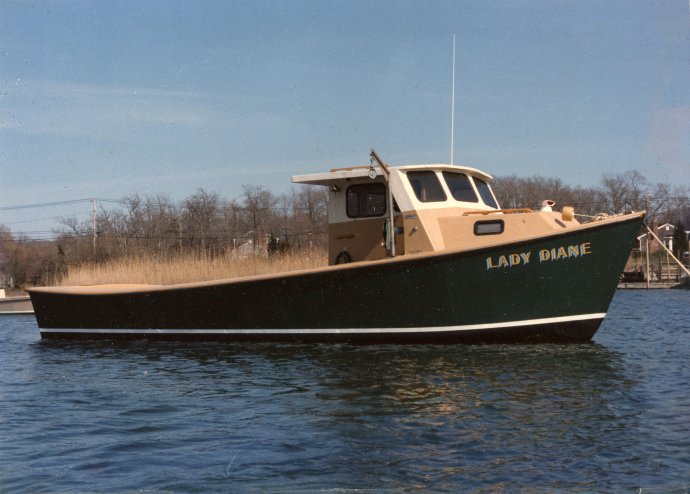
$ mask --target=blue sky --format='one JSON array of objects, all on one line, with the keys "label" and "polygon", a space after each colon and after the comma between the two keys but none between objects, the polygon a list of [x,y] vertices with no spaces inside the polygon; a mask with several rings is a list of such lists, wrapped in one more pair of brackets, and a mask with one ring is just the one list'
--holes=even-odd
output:
[{"label": "blue sky", "polygon": [[[541,175],[560,178],[570,185],[597,185],[603,174],[637,169],[653,182],[690,185],[690,7],[687,0],[645,1],[286,1],[0,1],[0,206],[95,197],[120,198],[131,193],[168,195],[180,200],[202,187],[228,197],[240,196],[243,184],[263,185],[277,193],[289,190],[290,175],[323,171],[337,165],[366,164],[372,146],[392,165],[450,161],[451,39],[457,34],[456,109],[456,163],[475,166],[495,175]],[[13,223],[52,214],[48,210],[0,211],[0,223],[18,224],[13,230],[31,230],[31,225]]]}]

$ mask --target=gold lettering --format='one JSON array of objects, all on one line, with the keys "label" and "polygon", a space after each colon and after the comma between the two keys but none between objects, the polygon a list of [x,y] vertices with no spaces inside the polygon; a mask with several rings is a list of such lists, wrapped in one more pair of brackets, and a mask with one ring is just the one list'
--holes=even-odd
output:
[{"label": "gold lettering", "polygon": [[[591,242],[586,242],[581,244],[562,246],[546,249],[542,249],[538,251],[538,258],[540,263],[564,259],[575,258],[591,254]],[[485,258],[486,270],[505,268],[530,264],[532,251],[525,252],[513,253],[499,256],[495,258],[491,256]]]},{"label": "gold lettering", "polygon": [[[554,261],[564,259],[581,257],[582,256],[591,254],[591,242],[584,242],[584,243],[539,250],[538,253],[539,262]],[[520,255],[524,264],[528,264],[531,252],[520,253]]]}]

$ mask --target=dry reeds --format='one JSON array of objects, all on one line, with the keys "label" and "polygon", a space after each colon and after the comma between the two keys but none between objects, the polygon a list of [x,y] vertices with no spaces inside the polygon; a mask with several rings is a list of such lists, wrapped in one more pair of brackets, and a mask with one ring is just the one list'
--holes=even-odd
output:
[{"label": "dry reeds", "polygon": [[250,256],[244,257],[229,253],[212,257],[201,254],[188,254],[164,257],[153,255],[123,258],[102,262],[87,263],[69,266],[66,274],[58,284],[65,286],[103,285],[108,284],[145,284],[166,285],[191,282],[236,278],[319,267],[327,265],[327,255],[325,250],[319,249],[276,254],[268,257],[262,256]]}]

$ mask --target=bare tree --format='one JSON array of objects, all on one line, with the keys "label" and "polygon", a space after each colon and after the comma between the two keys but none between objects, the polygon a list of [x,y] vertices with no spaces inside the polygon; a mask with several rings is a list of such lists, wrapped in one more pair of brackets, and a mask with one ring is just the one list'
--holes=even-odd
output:
[{"label": "bare tree", "polygon": [[185,200],[184,205],[186,212],[183,216],[186,224],[186,230],[189,236],[191,245],[203,252],[212,252],[217,248],[216,239],[213,234],[214,228],[218,222],[219,214],[219,195],[214,192],[209,192],[202,188],[199,188],[196,193]]},{"label": "bare tree", "polygon": [[270,223],[272,215],[272,210],[275,206],[277,201],[274,195],[269,191],[261,186],[243,185],[243,205],[247,218],[247,223],[251,230],[248,232],[252,237],[254,248],[256,251],[258,238],[266,236],[270,227]]},{"label": "bare tree", "polygon": [[619,174],[617,175],[605,175],[602,180],[602,185],[607,197],[607,206],[610,211],[614,213],[618,213],[623,212],[626,204],[627,188],[623,175]]},{"label": "bare tree", "polygon": [[620,213],[630,210],[642,210],[646,208],[647,204],[646,198],[648,194],[650,185],[646,178],[636,170],[632,170],[621,174],[608,174],[603,176],[602,185],[605,193],[608,199],[608,206],[610,211],[614,213]]},{"label": "bare tree", "polygon": [[8,228],[0,225],[0,286],[7,286],[11,288],[23,288],[29,285],[38,285],[50,282],[58,278],[64,273],[65,265],[64,259],[60,256],[59,247],[53,241],[36,241],[20,237],[15,237]]},{"label": "bare tree", "polygon": [[229,246],[234,249],[239,245],[238,238],[245,229],[244,211],[236,199],[221,202],[220,213],[222,217],[223,230],[227,236]]},{"label": "bare tree", "polygon": [[553,200],[562,205],[570,204],[573,194],[571,189],[563,184],[560,179],[537,176],[523,178],[512,175],[505,177],[499,177],[494,180],[492,187],[496,195],[500,205],[504,208],[539,208],[542,202],[547,199]]},{"label": "bare tree", "polygon": [[327,188],[316,186],[306,186],[297,193],[293,193],[293,207],[295,216],[300,217],[306,217],[308,222],[312,227],[325,224],[327,211]]}]

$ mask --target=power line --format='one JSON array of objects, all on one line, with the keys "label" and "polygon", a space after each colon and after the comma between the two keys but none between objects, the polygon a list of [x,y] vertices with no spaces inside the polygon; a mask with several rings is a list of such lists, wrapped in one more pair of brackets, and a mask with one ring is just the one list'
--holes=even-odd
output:
[{"label": "power line", "polygon": [[[137,240],[169,240],[176,241],[180,240],[195,241],[213,241],[239,239],[251,239],[269,236],[277,238],[285,238],[324,235],[328,232],[324,230],[312,230],[307,231],[273,234],[267,233],[254,235],[250,234],[234,235],[228,234],[190,235],[188,234],[181,236],[176,233],[172,233],[156,235],[148,234],[126,234],[100,233],[97,238],[102,239]],[[40,230],[31,231],[16,232],[12,235],[35,235],[31,238],[23,239],[7,238],[0,241],[7,242],[27,240],[54,240],[61,239],[68,240],[87,239],[92,237],[92,231],[78,232],[59,232]]]},{"label": "power line", "polygon": [[80,212],[66,213],[66,214],[58,216],[39,218],[21,221],[12,222],[6,223],[1,223],[4,225],[8,225],[23,224],[42,221],[54,220],[58,220],[66,217],[67,216],[73,216],[87,214],[89,213],[86,211],[82,211]]},{"label": "power line", "polygon": [[56,206],[70,204],[78,203],[80,202],[91,201],[91,199],[74,199],[76,200],[59,201],[55,202],[43,203],[38,203],[21,205],[5,206],[0,206],[0,211],[4,211],[35,208]]},{"label": "power line", "polygon": [[80,199],[74,199],[70,200],[39,203],[24,204],[7,206],[0,206],[0,211],[6,211],[24,209],[59,206],[84,202],[91,202],[95,199],[97,202],[112,203],[123,203],[123,201],[113,199],[99,198],[84,198]]}]

